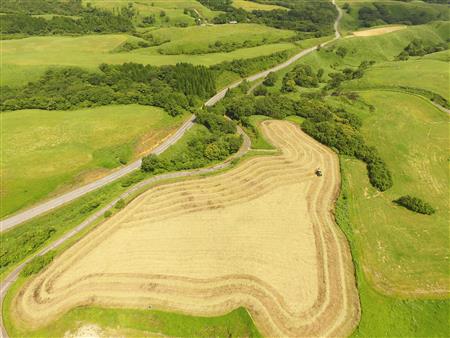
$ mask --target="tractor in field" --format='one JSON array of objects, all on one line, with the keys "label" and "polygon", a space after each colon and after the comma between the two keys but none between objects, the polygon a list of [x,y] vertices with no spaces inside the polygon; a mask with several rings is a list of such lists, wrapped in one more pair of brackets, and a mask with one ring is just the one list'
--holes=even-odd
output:
[{"label": "tractor in field", "polygon": [[316,176],[320,177],[323,176],[323,173],[321,169],[319,168],[318,167],[315,171]]}]

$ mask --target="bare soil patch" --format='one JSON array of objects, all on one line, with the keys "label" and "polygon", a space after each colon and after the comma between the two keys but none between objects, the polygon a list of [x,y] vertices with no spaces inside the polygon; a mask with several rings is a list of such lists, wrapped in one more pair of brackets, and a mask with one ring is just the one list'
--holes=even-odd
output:
[{"label": "bare soil patch", "polygon": [[[241,306],[246,307],[262,333],[268,336],[291,337],[344,336],[351,332],[359,320],[359,304],[350,252],[345,238],[334,222],[332,211],[340,183],[338,158],[332,151],[308,137],[294,124],[284,121],[264,121],[262,125],[263,132],[272,144],[281,150],[281,155],[251,158],[236,168],[218,175],[158,186],[141,195],[122,211],[96,229],[60,256],[42,273],[25,285],[13,302],[13,316],[19,324],[32,328],[42,327],[75,306],[92,305],[115,307],[151,308],[205,316],[221,315]],[[324,177],[316,177],[314,172],[317,167],[323,168]]]},{"label": "bare soil patch", "polygon": [[389,26],[364,30],[360,31],[356,31],[352,33],[354,34],[352,35],[360,37],[365,37],[376,36],[385,34],[407,28],[403,25],[398,25],[396,26]]}]

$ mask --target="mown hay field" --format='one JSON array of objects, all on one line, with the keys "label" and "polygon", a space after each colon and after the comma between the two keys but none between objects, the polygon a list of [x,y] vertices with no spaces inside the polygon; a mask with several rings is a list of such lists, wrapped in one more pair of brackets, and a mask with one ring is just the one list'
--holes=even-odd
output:
[{"label": "mown hay field", "polygon": [[106,174],[109,170],[129,161],[149,151],[182,124],[185,116],[173,118],[160,108],[135,105],[116,105],[70,111],[22,110],[2,113],[2,149],[1,153],[2,191],[2,206],[1,215],[4,216],[29,205],[53,193],[60,192],[71,186],[85,183]]},{"label": "mown hay field", "polygon": [[[158,186],[141,195],[122,211],[99,227],[60,256],[44,271],[28,283],[13,301],[12,318],[21,326],[36,329],[50,323],[72,308],[82,305],[96,305],[111,307],[153,308],[197,315],[215,316],[229,312],[241,306],[246,307],[261,332],[269,336],[326,336],[347,335],[354,329],[359,317],[359,306],[351,259],[345,238],[335,224],[332,214],[333,204],[339,189],[339,170],[337,157],[333,152],[306,136],[294,124],[284,121],[265,121],[261,125],[267,139],[282,151],[281,155],[250,158],[234,169],[218,175]],[[324,171],[324,177],[315,176],[314,171],[319,165]]]}]

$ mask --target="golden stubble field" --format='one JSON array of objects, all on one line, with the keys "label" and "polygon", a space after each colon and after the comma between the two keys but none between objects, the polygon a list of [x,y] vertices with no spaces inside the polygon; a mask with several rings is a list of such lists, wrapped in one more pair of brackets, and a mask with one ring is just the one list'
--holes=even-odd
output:
[{"label": "golden stubble field", "polygon": [[[338,158],[332,151],[311,139],[292,123],[284,121],[264,121],[261,126],[265,135],[281,151],[280,155],[256,157],[249,159],[233,169],[222,174],[153,187],[137,198],[122,211],[100,226],[60,256],[44,271],[24,286],[13,302],[12,313],[17,322],[31,328],[38,328],[54,320],[70,309],[77,306],[93,304],[108,307],[152,308],[208,316],[224,314],[240,306],[246,307],[261,332],[268,336],[299,337],[340,336],[349,334],[359,320],[359,304],[350,252],[344,236],[334,222],[332,211],[340,182]],[[314,169],[321,166],[324,177],[315,177]]]}]

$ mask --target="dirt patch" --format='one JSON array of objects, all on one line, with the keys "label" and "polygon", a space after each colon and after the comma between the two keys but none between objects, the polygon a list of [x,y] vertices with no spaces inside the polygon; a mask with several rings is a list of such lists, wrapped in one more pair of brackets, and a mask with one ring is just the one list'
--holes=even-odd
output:
[{"label": "dirt patch", "polygon": [[[332,151],[314,141],[293,124],[285,121],[264,121],[261,128],[269,141],[282,151],[281,155],[252,158],[234,169],[218,175],[158,186],[139,196],[125,209],[99,227],[60,256],[42,273],[25,286],[13,302],[14,316],[21,324],[34,328],[40,327],[54,320],[73,307],[92,304],[116,307],[151,308],[206,316],[221,315],[241,306],[246,307],[262,333],[268,336],[297,337],[338,336],[350,334],[359,319],[359,304],[349,249],[346,240],[334,222],[332,211],[340,183],[338,159]],[[323,169],[324,177],[316,177],[313,172],[317,166]]]},{"label": "dirt patch", "polygon": [[353,32],[353,35],[356,36],[361,37],[365,37],[376,36],[385,34],[407,28],[403,25],[399,25],[397,26],[391,26],[376,28],[359,31]]}]

